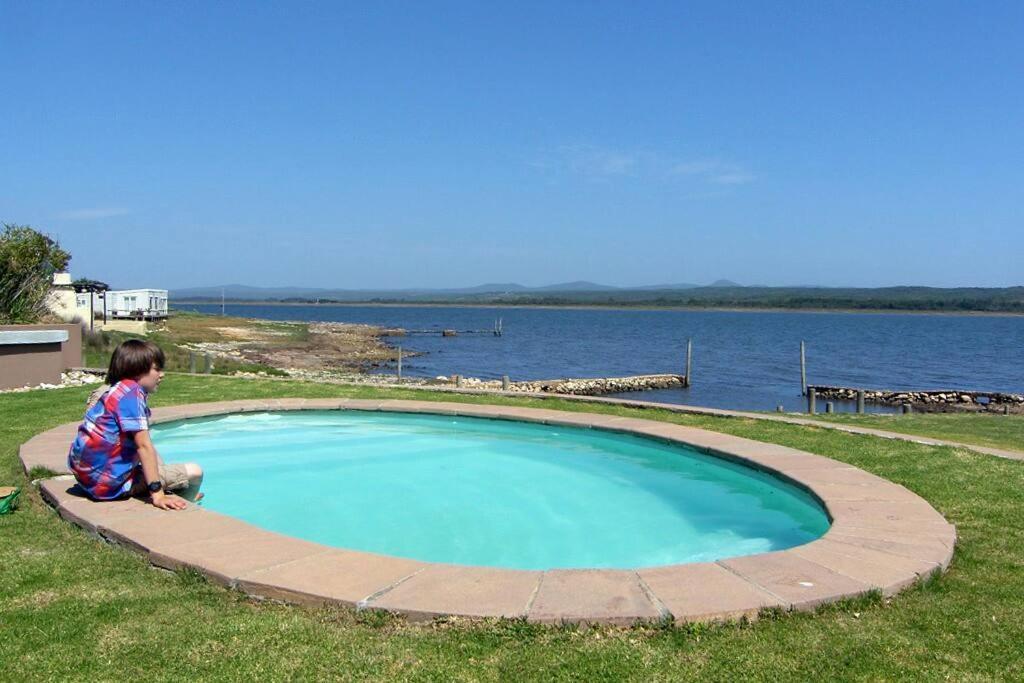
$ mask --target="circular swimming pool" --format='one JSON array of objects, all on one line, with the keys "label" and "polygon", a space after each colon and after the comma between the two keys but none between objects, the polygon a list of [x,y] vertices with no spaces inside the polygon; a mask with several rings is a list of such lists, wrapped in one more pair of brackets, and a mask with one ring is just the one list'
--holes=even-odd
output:
[{"label": "circular swimming pool", "polygon": [[205,506],[269,530],[333,546],[432,562],[520,569],[590,568],[637,568],[705,561],[779,550],[807,543],[825,533],[830,523],[822,507],[806,492],[770,475],[680,445],[610,431],[481,418],[381,412],[303,411],[238,414],[155,425],[152,438],[166,461],[198,461],[206,471]]}]

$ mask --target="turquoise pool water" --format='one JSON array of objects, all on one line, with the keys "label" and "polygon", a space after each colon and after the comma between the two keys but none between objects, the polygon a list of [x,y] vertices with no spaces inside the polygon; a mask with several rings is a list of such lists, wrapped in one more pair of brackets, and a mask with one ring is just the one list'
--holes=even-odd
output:
[{"label": "turquoise pool water", "polygon": [[334,546],[436,562],[524,569],[573,568],[632,568],[701,561],[778,550],[809,542],[826,532],[829,523],[823,509],[803,491],[758,471],[652,439],[597,430],[475,418],[353,411],[305,411],[233,415],[157,425],[152,437],[166,461],[197,461],[206,470],[206,508],[237,517],[266,529]]}]

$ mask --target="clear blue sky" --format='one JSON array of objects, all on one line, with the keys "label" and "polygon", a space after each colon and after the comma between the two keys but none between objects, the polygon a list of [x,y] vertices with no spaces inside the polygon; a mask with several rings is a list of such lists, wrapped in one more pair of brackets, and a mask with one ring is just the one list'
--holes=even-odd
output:
[{"label": "clear blue sky", "polygon": [[184,287],[228,283],[338,287],[458,286],[513,281],[533,285],[580,279],[623,285],[732,279],[747,284],[1002,286],[1024,282],[1024,2],[710,2],[318,3],[53,2],[0,1],[0,220],[33,225],[57,237],[73,254],[72,272],[120,286]]}]

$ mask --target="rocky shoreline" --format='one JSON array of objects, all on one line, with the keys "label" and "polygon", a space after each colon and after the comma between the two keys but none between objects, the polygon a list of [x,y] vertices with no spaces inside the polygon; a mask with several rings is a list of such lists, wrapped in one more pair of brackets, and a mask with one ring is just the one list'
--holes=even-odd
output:
[{"label": "rocky shoreline", "polygon": [[[620,377],[586,378],[564,378],[548,380],[531,380],[510,382],[507,389],[512,392],[535,393],[548,393],[568,395],[593,396],[618,393],[641,391],[685,386],[685,376],[672,374],[652,374]],[[502,380],[487,380],[470,377],[459,377],[454,375],[450,377],[440,376],[430,383],[477,389],[502,390],[503,386]]]},{"label": "rocky shoreline", "polygon": [[538,381],[523,381],[512,383],[509,388],[513,391],[534,392],[589,396],[670,388],[681,388],[685,386],[685,376],[673,374],[651,374],[619,377],[562,379]]},{"label": "rocky shoreline", "polygon": [[[909,391],[881,390],[863,390],[865,401],[877,404],[896,406],[909,405],[919,412],[1002,412],[1024,413],[1024,395],[1009,393],[951,390]],[[818,399],[856,401],[859,389],[847,387],[809,385],[807,389],[814,389]]]},{"label": "rocky shoreline", "polygon": [[[229,327],[214,328],[223,334],[221,340],[181,344],[188,350],[245,363],[255,363],[274,368],[293,378],[324,382],[346,382],[377,385],[395,383],[396,378],[389,374],[375,374],[373,369],[393,365],[398,355],[398,349],[385,342],[386,337],[405,336],[406,330],[399,328],[387,328],[349,323],[307,322],[308,335],[305,340],[280,342],[272,336],[256,339],[252,331]],[[509,382],[506,390],[514,392],[592,396],[685,386],[685,376],[673,374],[653,374],[622,377],[582,378],[566,378]],[[411,385],[444,386],[499,390],[506,388],[503,381],[451,375],[432,378],[403,377],[402,384]],[[249,377],[267,376],[265,373],[243,370],[232,374]],[[402,353],[403,358],[411,358],[422,354],[405,349]]]},{"label": "rocky shoreline", "polygon": [[[283,321],[278,324],[306,326],[305,338],[291,339],[266,330],[222,327],[212,329],[221,333],[221,340],[183,343],[181,348],[238,362],[265,365],[293,374],[329,372],[348,374],[362,373],[397,359],[397,349],[386,344],[383,339],[394,331],[374,326],[352,323]],[[403,356],[407,358],[420,354],[404,351]]]}]

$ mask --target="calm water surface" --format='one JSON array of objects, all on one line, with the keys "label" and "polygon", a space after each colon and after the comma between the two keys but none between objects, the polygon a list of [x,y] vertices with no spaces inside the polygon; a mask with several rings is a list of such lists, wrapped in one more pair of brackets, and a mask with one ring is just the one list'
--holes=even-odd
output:
[{"label": "calm water surface", "polygon": [[821,507],[805,493],[768,475],[680,446],[604,431],[471,418],[349,411],[243,414],[157,425],[153,439],[168,460],[197,458],[205,472],[206,507],[271,530],[334,546],[429,561],[521,569],[589,567],[626,568],[706,561],[785,549],[811,541],[828,530],[829,521]]},{"label": "calm water surface", "polygon": [[[504,335],[411,336],[388,341],[425,354],[403,361],[403,374],[426,377],[455,374],[494,379],[506,373],[514,380],[612,376],[684,371],[686,338],[693,338],[693,385],[687,389],[630,393],[630,398],[735,409],[770,410],[781,404],[788,410],[800,410],[799,342],[807,341],[808,382],[885,389],[972,389],[1024,393],[1024,317],[788,312],[759,312],[387,306],[293,306],[228,304],[227,315],[279,320],[355,322],[410,329],[492,329],[495,318],[503,318]],[[179,309],[219,314],[219,304],[174,305]]]}]

